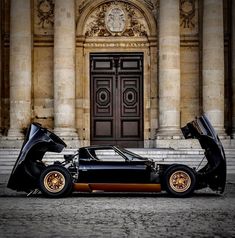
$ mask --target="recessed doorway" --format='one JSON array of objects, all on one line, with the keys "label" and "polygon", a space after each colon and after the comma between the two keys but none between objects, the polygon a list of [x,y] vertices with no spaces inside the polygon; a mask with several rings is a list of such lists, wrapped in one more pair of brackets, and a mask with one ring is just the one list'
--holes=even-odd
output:
[{"label": "recessed doorway", "polygon": [[107,144],[120,145],[126,147],[143,147],[143,53],[90,53],[90,74],[91,86],[90,90],[91,113],[91,144]]}]

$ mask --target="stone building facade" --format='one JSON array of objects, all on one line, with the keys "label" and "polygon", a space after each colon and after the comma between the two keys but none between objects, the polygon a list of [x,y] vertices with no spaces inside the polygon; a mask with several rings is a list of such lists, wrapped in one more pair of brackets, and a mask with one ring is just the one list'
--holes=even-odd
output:
[{"label": "stone building facade", "polygon": [[209,118],[227,147],[235,147],[235,127],[235,2],[230,0],[76,0],[2,0],[0,4],[1,14],[0,64],[1,70],[0,110],[1,146],[12,146],[22,139],[28,125],[32,122],[37,122],[53,130],[73,147],[95,144],[119,144],[129,147],[168,147],[185,148],[197,146],[193,140],[186,143],[180,131],[180,127],[196,116],[205,113]]}]

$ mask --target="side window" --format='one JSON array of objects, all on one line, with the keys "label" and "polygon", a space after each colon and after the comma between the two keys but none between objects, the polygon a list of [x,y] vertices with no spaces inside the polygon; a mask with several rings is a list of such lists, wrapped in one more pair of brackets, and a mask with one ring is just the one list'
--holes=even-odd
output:
[{"label": "side window", "polygon": [[115,151],[112,149],[94,149],[89,151],[92,156],[96,159],[100,160],[101,161],[116,161],[125,162],[125,159],[121,156]]}]

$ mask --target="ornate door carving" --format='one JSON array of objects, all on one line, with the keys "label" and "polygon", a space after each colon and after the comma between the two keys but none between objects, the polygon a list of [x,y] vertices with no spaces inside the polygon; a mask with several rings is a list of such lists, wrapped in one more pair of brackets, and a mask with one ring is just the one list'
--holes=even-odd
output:
[{"label": "ornate door carving", "polygon": [[139,147],[143,146],[143,94],[143,54],[91,54],[90,60],[91,84],[91,144],[115,144],[130,147]]}]

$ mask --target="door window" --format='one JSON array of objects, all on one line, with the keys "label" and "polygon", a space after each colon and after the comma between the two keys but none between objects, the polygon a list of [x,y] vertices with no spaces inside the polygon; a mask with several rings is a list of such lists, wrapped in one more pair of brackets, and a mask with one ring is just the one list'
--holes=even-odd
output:
[{"label": "door window", "polygon": [[116,152],[115,150],[111,149],[90,149],[89,152],[93,159],[101,161],[114,162],[125,162],[125,159]]}]

